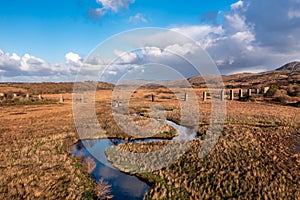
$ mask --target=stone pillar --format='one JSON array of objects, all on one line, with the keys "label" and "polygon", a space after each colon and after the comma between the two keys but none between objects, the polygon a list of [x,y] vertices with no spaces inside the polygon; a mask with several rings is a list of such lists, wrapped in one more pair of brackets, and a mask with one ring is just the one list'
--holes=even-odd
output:
[{"label": "stone pillar", "polygon": [[155,101],[155,97],[152,93],[151,95],[151,101],[154,102]]},{"label": "stone pillar", "polygon": [[60,103],[64,103],[64,99],[62,94],[60,97]]},{"label": "stone pillar", "polygon": [[14,92],[13,97],[17,97],[17,94],[15,93]]},{"label": "stone pillar", "polygon": [[41,101],[43,99],[40,93],[38,96],[38,97]]},{"label": "stone pillar", "polygon": [[184,97],[184,101],[187,101],[188,99],[188,95],[185,91]]},{"label": "stone pillar", "polygon": [[256,90],[256,94],[259,94],[260,93],[260,89],[258,87]]},{"label": "stone pillar", "polygon": [[83,94],[81,94],[80,101],[82,104],[84,102],[84,98]]},{"label": "stone pillar", "polygon": [[26,94],[26,98],[30,98],[30,95],[28,94]]},{"label": "stone pillar", "polygon": [[121,105],[120,104],[119,100],[116,100],[115,103],[114,107],[117,108]]},{"label": "stone pillar", "polygon": [[206,101],[207,95],[207,93],[205,92],[203,92],[203,101]]},{"label": "stone pillar", "polygon": [[269,89],[269,87],[264,87],[263,89],[263,93],[266,94]]},{"label": "stone pillar", "polygon": [[243,98],[243,89],[240,89],[239,92],[239,97],[240,99]]},{"label": "stone pillar", "polygon": [[225,100],[225,90],[223,89],[222,88],[220,96],[220,100],[223,101]]},{"label": "stone pillar", "polygon": [[251,89],[248,89],[247,92],[247,96],[250,97],[251,95]]},{"label": "stone pillar", "polygon": [[230,92],[230,100],[234,100],[234,90],[231,89]]}]

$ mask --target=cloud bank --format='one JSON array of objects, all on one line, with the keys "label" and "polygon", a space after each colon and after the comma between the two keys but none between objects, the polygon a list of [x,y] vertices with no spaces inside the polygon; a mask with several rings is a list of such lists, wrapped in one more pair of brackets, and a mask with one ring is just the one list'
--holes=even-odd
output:
[{"label": "cloud bank", "polygon": [[[222,16],[222,24],[215,24],[216,20],[210,19],[213,23],[201,25],[189,25],[177,27],[171,27],[172,30],[182,33],[190,37],[199,42],[201,47],[206,50],[218,66],[221,73],[226,74],[247,72],[251,72],[255,73],[274,69],[288,62],[300,59],[300,1],[296,0],[280,0],[275,2],[267,0],[240,0],[231,5],[231,10],[225,13],[219,12]],[[131,52],[123,55],[119,60],[124,61],[121,65],[127,66],[130,64],[142,64],[150,61],[174,67],[176,69],[183,68],[187,68],[187,64],[183,62],[174,55],[171,55],[167,50],[183,51],[186,53],[196,47],[187,44],[182,46],[174,44],[174,46],[163,49],[150,46],[142,48],[140,52],[136,53]],[[168,38],[163,38],[159,36],[153,36],[153,40],[164,42]],[[118,68],[114,68],[113,74],[118,74]]]},{"label": "cloud bank", "polygon": [[300,35],[300,2],[297,0],[280,0],[276,1],[262,0],[249,0],[241,1],[241,0],[231,5],[231,11],[226,13],[222,13],[223,17],[223,21],[221,25],[206,25],[179,27],[173,29],[188,35],[200,42],[202,47],[209,53],[220,69],[221,72],[226,74],[240,72],[255,72],[273,69],[287,62],[300,59],[300,40],[298,36]]},{"label": "cloud bank", "polygon": [[[300,59],[300,0],[279,0],[275,1],[265,0],[240,0],[231,5],[231,10],[227,12],[220,12],[207,13],[202,19],[205,24],[176,26],[168,27],[173,30],[184,34],[192,38],[198,42],[202,48],[206,50],[218,66],[222,74],[236,73],[241,72],[258,72],[273,69],[291,61]],[[32,79],[45,80],[74,80],[77,72],[83,61],[82,57],[75,53],[71,52],[66,54],[64,63],[49,63],[32,55],[26,54],[22,56],[13,53],[9,54],[0,50],[0,73],[1,81],[19,81]],[[172,46],[162,48],[150,46],[142,47],[139,51],[131,52],[122,52],[115,48],[114,54],[120,57],[113,66],[110,67],[109,72],[111,76],[117,76],[119,73],[130,70],[143,70],[140,65],[151,61],[184,70],[187,64],[167,51],[189,53],[195,47],[190,44],[181,45],[175,44]],[[126,9],[135,0],[96,0],[100,7],[93,11],[93,15],[103,16],[108,12],[116,13],[122,9]],[[129,19],[129,23],[146,23],[147,20],[144,15],[138,13]],[[97,66],[97,58],[88,57],[87,65],[91,68]],[[153,40],[161,41],[162,45],[167,38],[153,35]],[[222,22],[218,22],[217,17],[222,18]],[[190,75],[189,71],[185,74]]]},{"label": "cloud bank", "polygon": [[0,49],[0,81],[4,82],[7,81],[19,82],[22,81],[73,81],[82,63],[82,59],[79,55],[72,52],[66,54],[66,59],[65,63],[49,63],[40,58],[38,58],[29,54],[25,54],[22,56],[20,56],[15,53],[10,54],[5,52]]}]

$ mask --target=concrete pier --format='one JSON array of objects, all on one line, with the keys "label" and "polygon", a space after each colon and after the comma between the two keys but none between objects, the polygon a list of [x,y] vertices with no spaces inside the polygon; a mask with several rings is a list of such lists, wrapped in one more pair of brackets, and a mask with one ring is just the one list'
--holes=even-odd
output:
[{"label": "concrete pier", "polygon": [[269,89],[269,87],[264,87],[263,90],[263,94],[266,94]]},{"label": "concrete pier", "polygon": [[252,90],[250,89],[248,89],[247,92],[247,96],[250,97],[251,95]]},{"label": "concrete pier", "polygon": [[230,92],[230,100],[234,100],[234,90],[231,89]]},{"label": "concrete pier", "polygon": [[207,93],[205,92],[203,92],[203,101],[206,101],[207,95]]},{"label": "concrete pier", "polygon": [[243,98],[243,89],[240,89],[239,92],[239,97],[240,99]]},{"label": "concrete pier", "polygon": [[188,99],[188,95],[185,91],[184,97],[184,101],[187,101]]},{"label": "concrete pier", "polygon": [[62,94],[60,97],[60,103],[64,103],[64,99]]},{"label": "concrete pier", "polygon": [[225,90],[223,89],[222,88],[220,96],[220,100],[223,101],[225,100]]}]

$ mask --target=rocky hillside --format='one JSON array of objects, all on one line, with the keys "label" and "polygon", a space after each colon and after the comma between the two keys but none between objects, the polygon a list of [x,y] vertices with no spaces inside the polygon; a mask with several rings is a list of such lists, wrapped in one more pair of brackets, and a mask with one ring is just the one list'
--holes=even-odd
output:
[{"label": "rocky hillside", "polygon": [[[300,62],[292,62],[281,67],[275,70],[259,73],[248,73],[228,75],[222,77],[224,83],[227,88],[258,88],[266,86],[275,85],[285,87],[293,85],[298,85],[299,87],[300,81]],[[191,83],[196,87],[205,87],[206,84],[202,76],[196,76],[188,79],[190,83]]]},{"label": "rocky hillside", "polygon": [[283,70],[296,71],[300,71],[300,62],[296,61],[294,62],[292,62],[285,65],[275,70],[279,71],[277,70]]},{"label": "rocky hillside", "polygon": [[[226,88],[234,88],[253,89],[258,88],[267,87],[271,86],[272,90],[268,96],[268,98],[285,104],[299,102],[300,98],[300,62],[293,62],[285,65],[275,70],[259,73],[249,73],[237,74],[222,76],[223,81]],[[196,76],[189,79],[189,82],[194,86],[192,87],[201,88],[208,87],[207,83],[204,80],[202,76]],[[214,87],[210,85],[209,87]]]}]

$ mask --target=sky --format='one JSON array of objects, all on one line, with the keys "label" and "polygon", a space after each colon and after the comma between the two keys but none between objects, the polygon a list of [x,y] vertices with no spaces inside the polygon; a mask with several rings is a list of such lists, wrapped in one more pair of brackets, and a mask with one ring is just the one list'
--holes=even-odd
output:
[{"label": "sky", "polygon": [[[102,42],[115,35],[132,29],[148,27],[156,27],[174,30],[190,37],[199,43],[201,47],[209,54],[218,67],[221,74],[226,74],[246,72],[260,72],[277,68],[286,63],[296,60],[300,60],[300,0],[178,0],[65,0],[0,0],[0,82],[13,81],[30,81],[34,82],[47,81],[74,81],[80,68],[94,49]],[[160,51],[159,55],[154,53],[156,47],[146,47],[139,52],[127,53],[127,62],[119,63],[114,68],[112,75],[118,74],[118,70],[123,71],[142,62],[137,63],[136,58],[143,54],[142,59],[151,58],[166,65],[172,65],[172,57],[162,56],[166,52]],[[179,48],[192,48],[188,45],[182,44]],[[115,54],[120,56],[120,51],[115,49]],[[182,64],[181,68],[185,70],[186,65]]]}]

